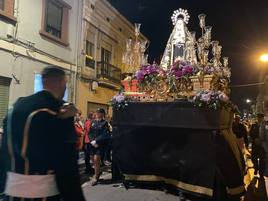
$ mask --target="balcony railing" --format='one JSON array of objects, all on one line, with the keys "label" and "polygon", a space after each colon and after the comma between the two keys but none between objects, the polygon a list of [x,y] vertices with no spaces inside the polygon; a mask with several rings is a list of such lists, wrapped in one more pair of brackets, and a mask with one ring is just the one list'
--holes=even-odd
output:
[{"label": "balcony railing", "polygon": [[100,78],[105,78],[111,81],[118,83],[120,83],[121,79],[121,69],[110,64],[102,61],[97,63],[97,77]]}]

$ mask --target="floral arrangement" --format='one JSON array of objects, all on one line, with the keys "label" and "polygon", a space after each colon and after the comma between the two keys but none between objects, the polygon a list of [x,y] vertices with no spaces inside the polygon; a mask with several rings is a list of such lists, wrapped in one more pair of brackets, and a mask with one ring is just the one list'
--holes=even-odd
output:
[{"label": "floral arrangement", "polygon": [[168,73],[169,76],[175,76],[175,77],[177,80],[182,78],[185,77],[189,77],[193,75],[194,73],[194,68],[191,64],[187,62],[178,61],[174,63],[170,69]]},{"label": "floral arrangement", "polygon": [[166,74],[166,72],[157,65],[155,64],[149,65],[151,64],[142,66],[140,70],[136,72],[136,74],[135,76],[138,82],[140,87],[142,90],[143,91],[150,93],[155,89],[156,85],[157,85],[164,80],[165,80]]},{"label": "floral arrangement", "polygon": [[149,63],[149,65],[145,65],[141,67],[139,71],[137,71],[135,76],[139,82],[150,81],[157,75],[158,75],[160,71],[160,67],[155,64],[150,65]]},{"label": "floral arrangement", "polygon": [[128,102],[130,101],[130,97],[126,96],[125,96],[121,93],[119,93],[115,95],[110,102],[110,104],[113,108],[118,109],[122,109],[126,107],[127,105],[128,107]]},{"label": "floral arrangement", "polygon": [[175,93],[173,92],[187,91],[191,90],[192,86],[191,79],[190,81],[190,76],[194,75],[195,73],[195,68],[188,62],[186,62],[178,61],[174,63],[168,71],[167,76],[170,89],[170,92]]},{"label": "floral arrangement", "polygon": [[[136,72],[135,76],[138,81],[140,86],[141,86],[142,90],[149,91],[153,88],[155,84],[157,85],[161,83],[162,85],[165,83],[174,91],[185,90],[183,89],[189,87],[190,83],[190,81],[189,77],[193,75],[195,72],[194,67],[188,62],[186,62],[178,61],[173,64],[171,68],[167,70],[165,70],[161,68],[155,64],[142,66],[140,70]],[[186,85],[188,86],[183,86]]]},{"label": "floral arrangement", "polygon": [[[183,61],[176,61],[170,68],[166,69],[161,68],[158,64],[150,64],[144,65],[132,76],[127,77],[124,81],[124,87],[127,92],[131,91],[135,94],[130,95],[134,97],[137,92],[136,100],[142,94],[150,99],[151,102],[153,100],[158,101],[173,100],[177,99],[194,97],[194,103],[198,106],[204,106],[216,109],[226,104],[228,98],[227,94],[229,93],[228,86],[230,75],[230,69],[227,67],[211,67],[213,66],[200,67],[192,65],[191,62]],[[126,106],[125,97],[123,99],[123,94],[117,94],[110,103],[119,108]],[[136,101],[132,97],[126,96],[129,97],[129,101]],[[200,89],[204,91],[196,93]],[[135,90],[131,88],[135,85]],[[206,77],[206,75],[211,75],[210,77]],[[143,101],[148,99],[144,98]],[[126,82],[129,82],[128,86]]]},{"label": "floral arrangement", "polygon": [[217,91],[206,90],[198,92],[195,96],[194,95],[192,102],[193,100],[194,105],[198,107],[206,107],[214,109],[219,109],[223,107],[229,107],[233,108],[231,101],[230,101],[228,96],[223,92],[221,91]]},{"label": "floral arrangement", "polygon": [[229,68],[227,67],[220,67],[206,66],[203,71],[205,75],[216,75],[220,77],[224,77],[225,78],[230,79],[231,73]]}]

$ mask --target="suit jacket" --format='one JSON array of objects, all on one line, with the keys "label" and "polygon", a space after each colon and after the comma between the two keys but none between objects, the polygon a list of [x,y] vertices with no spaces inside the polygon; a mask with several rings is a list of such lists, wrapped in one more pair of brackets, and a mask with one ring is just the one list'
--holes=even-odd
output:
[{"label": "suit jacket", "polygon": [[[64,102],[60,101],[55,98],[47,91],[43,91],[27,97],[19,98],[13,108],[11,123],[12,149],[15,161],[15,173],[25,174],[25,170],[30,174],[38,174],[43,175],[48,173],[48,171],[53,171],[56,177],[56,181],[61,195],[59,196],[65,201],[69,201],[74,200],[81,201],[85,200],[82,193],[78,171],[77,156],[78,156],[75,146],[77,138],[75,132],[73,118],[64,119],[60,119],[55,115],[45,112],[40,112],[33,116],[29,129],[28,136],[28,144],[26,150],[26,156],[29,161],[29,168],[25,169],[25,160],[22,155],[22,146],[25,134],[24,132],[26,121],[30,114],[42,108],[46,108],[57,113]],[[4,119],[4,132],[2,148],[3,151],[2,158],[5,168],[5,172],[10,171],[11,167],[11,157],[8,150],[7,135],[7,118]]]}]

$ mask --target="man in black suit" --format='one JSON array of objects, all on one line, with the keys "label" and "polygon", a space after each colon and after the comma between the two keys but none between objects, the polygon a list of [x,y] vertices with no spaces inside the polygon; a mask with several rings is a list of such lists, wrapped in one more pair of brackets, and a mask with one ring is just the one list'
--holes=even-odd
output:
[{"label": "man in black suit", "polygon": [[241,122],[240,117],[240,116],[236,114],[234,120],[232,127],[232,130],[236,137],[238,141],[238,144],[242,152],[246,151],[245,150],[245,148],[248,148],[248,138],[247,131],[243,123]]},{"label": "man in black suit", "polygon": [[2,147],[3,151],[2,155],[6,171],[5,196],[4,200],[21,200],[21,198],[25,201],[29,200],[78,201],[85,201],[81,188],[77,160],[77,151],[75,146],[76,140],[73,117],[77,111],[75,107],[71,104],[64,103],[63,98],[66,87],[66,79],[64,71],[54,66],[49,66],[44,69],[42,73],[42,81],[44,90],[28,97],[19,98],[14,105],[13,109],[9,110],[8,114],[4,121],[4,131]]},{"label": "man in black suit", "polygon": [[252,161],[254,165],[254,174],[256,175],[258,172],[258,170],[261,176],[263,173],[263,151],[262,146],[260,140],[260,125],[263,123],[264,119],[264,114],[260,113],[258,114],[257,115],[257,122],[252,125],[250,131],[250,137],[252,141]]}]

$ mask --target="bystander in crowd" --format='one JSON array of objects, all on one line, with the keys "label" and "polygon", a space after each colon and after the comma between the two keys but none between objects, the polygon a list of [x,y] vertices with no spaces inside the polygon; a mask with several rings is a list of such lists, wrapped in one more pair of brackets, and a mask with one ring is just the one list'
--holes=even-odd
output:
[{"label": "bystander in crowd", "polygon": [[236,113],[232,127],[232,130],[235,135],[236,136],[239,147],[242,152],[245,153],[247,148],[249,144],[247,131],[244,125],[241,121],[241,119],[239,115],[237,114]]},{"label": "bystander in crowd", "polygon": [[77,139],[76,146],[79,151],[81,151],[83,148],[84,132],[84,123],[83,123],[81,111],[78,111],[76,115],[75,116],[75,130],[77,135]]},{"label": "bystander in crowd", "polygon": [[257,175],[258,173],[262,176],[263,175],[264,165],[263,161],[264,157],[263,154],[264,154],[262,146],[260,140],[260,126],[263,124],[264,120],[264,114],[262,113],[258,113],[257,116],[257,122],[253,123],[250,130],[250,135],[252,146],[251,145],[252,150],[251,153],[251,157],[254,167],[254,175]]},{"label": "bystander in crowd", "polygon": [[93,185],[93,186],[97,184],[101,173],[100,171],[101,159],[103,155],[104,155],[107,148],[107,144],[111,137],[110,136],[109,125],[107,121],[105,120],[105,116],[106,112],[103,108],[99,108],[96,112],[96,118],[92,121],[89,133],[90,145],[91,143],[90,149],[90,153],[92,157],[94,166],[94,176],[91,184]]}]

